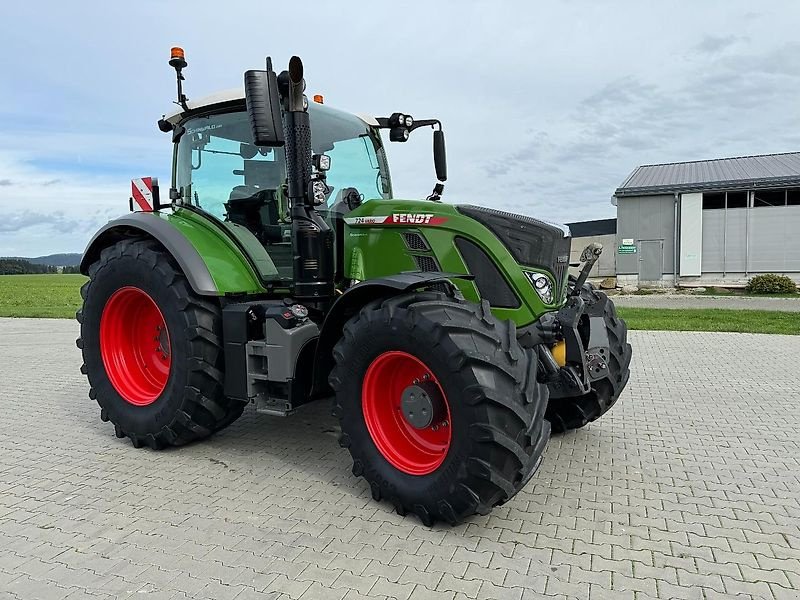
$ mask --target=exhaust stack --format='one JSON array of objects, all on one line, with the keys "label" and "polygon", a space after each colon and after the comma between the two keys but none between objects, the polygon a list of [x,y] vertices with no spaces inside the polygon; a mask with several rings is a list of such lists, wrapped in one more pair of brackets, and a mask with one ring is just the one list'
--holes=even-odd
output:
[{"label": "exhaust stack", "polygon": [[288,93],[284,101],[285,109],[283,115],[288,188],[288,193],[291,209],[292,227],[294,286],[294,296],[299,300],[324,303],[334,296],[334,261],[333,232],[315,209],[311,187],[312,155],[310,120],[307,111],[307,101],[303,93],[305,86],[302,60],[294,55],[290,61],[288,71],[279,77]]},{"label": "exhaust stack", "polygon": [[[304,95],[305,84],[301,58],[292,56],[288,70],[276,75],[272,69],[272,60],[267,58],[265,71],[247,71],[244,76],[247,107],[255,145],[269,147],[284,146],[287,175],[287,188],[292,224],[294,295],[297,299],[324,309],[334,295],[334,249],[333,232],[317,211],[313,200],[312,153],[310,120],[307,111],[308,102]],[[279,118],[283,128],[277,127]]]}]

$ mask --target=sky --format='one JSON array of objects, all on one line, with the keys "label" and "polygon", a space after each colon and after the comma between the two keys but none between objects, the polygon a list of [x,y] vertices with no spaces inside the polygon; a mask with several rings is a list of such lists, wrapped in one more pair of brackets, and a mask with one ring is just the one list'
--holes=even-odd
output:
[{"label": "sky", "polygon": [[[171,143],[155,126],[175,97],[174,72],[167,64],[170,46],[184,46],[189,64],[185,91],[191,99],[240,85],[245,69],[262,68],[267,54],[282,68],[293,53],[303,57],[309,93],[323,93],[327,104],[356,113],[387,115],[398,111],[443,121],[447,142],[449,176],[443,201],[488,206],[565,223],[616,216],[610,197],[637,165],[800,150],[800,43],[797,37],[800,3],[789,1],[569,1],[542,3],[525,0],[406,2],[272,2],[146,1],[132,3],[43,1],[7,3],[0,21],[0,55],[3,61],[0,100],[0,256],[34,256],[57,252],[81,252],[97,227],[126,212],[131,178],[151,175],[169,181]],[[434,183],[430,135],[421,129],[407,144],[388,144],[395,197],[427,197]]]}]

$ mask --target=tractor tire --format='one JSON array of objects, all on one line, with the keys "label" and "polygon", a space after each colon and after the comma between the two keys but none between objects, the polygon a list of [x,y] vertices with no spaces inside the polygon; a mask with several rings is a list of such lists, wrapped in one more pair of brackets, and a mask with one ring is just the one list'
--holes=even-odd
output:
[{"label": "tractor tire", "polygon": [[83,307],[76,315],[82,331],[76,343],[82,351],[84,363],[80,370],[89,378],[89,397],[99,403],[101,420],[113,423],[118,438],[128,437],[136,448],[144,446],[154,449],[181,445],[206,437],[230,424],[242,414],[245,404],[225,397],[223,393],[223,360],[221,311],[217,303],[195,295],[185,277],[168,252],[153,240],[128,239],[103,249],[98,260],[89,267],[89,280],[82,288]]},{"label": "tractor tire", "polygon": [[335,366],[328,380],[335,392],[334,413],[341,425],[340,445],[348,449],[353,459],[352,474],[366,478],[374,500],[389,499],[399,514],[415,513],[427,527],[440,520],[454,525],[474,514],[484,514],[513,497],[538,469],[551,427],[544,417],[548,394],[547,386],[538,382],[536,355],[518,345],[514,323],[497,320],[487,302],[477,306],[435,291],[405,294],[367,304],[344,325],[343,336],[334,349]]},{"label": "tractor tire", "polygon": [[[593,383],[589,393],[580,396],[551,398],[548,405],[546,417],[551,423],[553,433],[560,433],[580,428],[597,419],[608,411],[616,402],[629,379],[632,353],[631,345],[627,343],[627,326],[624,320],[618,317],[614,303],[610,300],[606,303],[603,316],[605,321],[609,342],[608,376]],[[597,290],[590,283],[585,283],[581,290],[581,296],[588,308],[607,297],[605,293]],[[570,293],[573,288],[575,281],[571,276],[570,281]]]}]

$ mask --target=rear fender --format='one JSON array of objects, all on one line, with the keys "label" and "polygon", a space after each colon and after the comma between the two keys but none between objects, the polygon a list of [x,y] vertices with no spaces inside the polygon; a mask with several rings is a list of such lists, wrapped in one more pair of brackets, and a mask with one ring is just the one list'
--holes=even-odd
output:
[{"label": "rear fender", "polygon": [[90,241],[81,260],[80,272],[88,275],[89,266],[98,260],[102,250],[126,238],[143,237],[154,239],[160,243],[177,262],[192,288],[198,295],[217,296],[234,293],[259,293],[264,291],[259,278],[246,256],[221,232],[217,231],[213,223],[207,223],[192,214],[176,211],[175,213],[153,212],[136,212],[111,221],[101,228]]}]

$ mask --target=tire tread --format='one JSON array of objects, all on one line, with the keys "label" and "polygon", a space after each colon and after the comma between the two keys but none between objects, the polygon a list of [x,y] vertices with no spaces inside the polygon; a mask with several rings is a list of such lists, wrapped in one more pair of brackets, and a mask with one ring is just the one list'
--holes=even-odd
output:
[{"label": "tire tread", "polygon": [[[390,499],[399,514],[414,513],[426,526],[440,520],[454,525],[474,514],[486,514],[495,506],[512,498],[531,477],[541,462],[542,455],[551,428],[544,420],[548,394],[547,386],[537,382],[535,354],[518,346],[514,322],[497,320],[487,303],[473,304],[436,292],[420,292],[400,295],[367,305],[346,323],[342,337],[334,348],[335,365],[329,377],[330,386],[337,392],[332,412],[339,419],[342,430],[340,445],[347,447],[354,459],[353,473],[366,478],[374,499]],[[390,325],[410,327],[419,339],[426,339],[430,347],[448,348],[445,362],[450,370],[450,376],[463,370],[472,372],[475,383],[465,387],[459,400],[483,416],[482,421],[469,424],[467,434],[471,441],[470,453],[445,498],[404,498],[402,493],[385,489],[361,450],[349,434],[348,412],[340,393],[346,387],[343,383],[361,375],[349,371],[347,357],[356,349],[360,336],[373,335],[376,328]],[[480,381],[495,381],[494,387],[483,386]]]},{"label": "tire tread", "polygon": [[[123,240],[102,250],[99,259],[88,268],[90,279],[81,288],[81,296],[85,304],[92,292],[92,283],[97,277],[101,277],[104,269],[113,268],[115,262],[124,258],[134,258],[143,262],[157,272],[162,283],[177,295],[183,320],[189,333],[190,351],[188,359],[189,375],[181,407],[159,431],[142,434],[135,431],[127,431],[112,420],[117,437],[128,437],[135,448],[147,446],[154,450],[170,446],[179,446],[208,436],[232,423],[243,413],[244,403],[226,398],[222,392],[224,367],[221,337],[221,311],[217,304],[194,293],[174,259],[155,240],[132,238]],[[89,397],[97,401],[101,408],[101,419],[110,420],[107,399],[99,397],[94,388],[90,387]],[[83,308],[76,313],[77,321],[84,327],[85,317]],[[86,353],[82,337],[75,342]],[[82,371],[86,371],[85,362]]]}]

